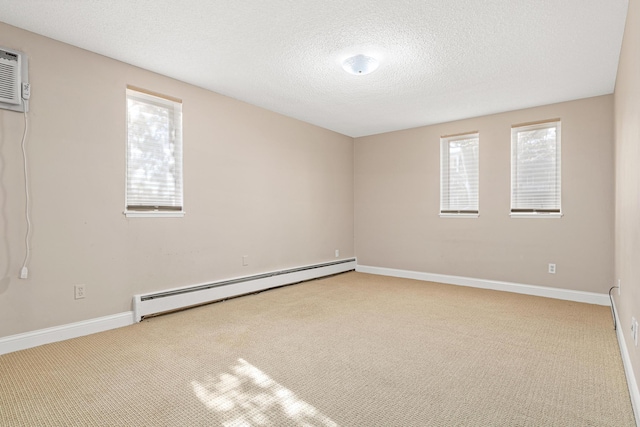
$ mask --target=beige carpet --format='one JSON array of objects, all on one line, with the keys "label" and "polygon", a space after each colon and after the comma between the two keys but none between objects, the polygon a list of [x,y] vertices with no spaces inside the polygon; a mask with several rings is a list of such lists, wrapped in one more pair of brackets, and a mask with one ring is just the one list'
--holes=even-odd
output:
[{"label": "beige carpet", "polygon": [[0,356],[0,426],[550,426],[635,426],[609,307],[363,274],[353,272],[150,319],[134,326]]}]

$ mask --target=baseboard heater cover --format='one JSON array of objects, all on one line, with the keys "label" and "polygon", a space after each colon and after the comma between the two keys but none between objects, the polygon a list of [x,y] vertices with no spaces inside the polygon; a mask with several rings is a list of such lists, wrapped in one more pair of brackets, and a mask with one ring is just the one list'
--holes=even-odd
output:
[{"label": "baseboard heater cover", "polygon": [[134,321],[139,322],[146,316],[157,314],[179,309],[203,304],[236,296],[248,294],[272,288],[301,282],[344,272],[355,270],[356,266],[356,258],[300,267],[209,283],[173,289],[152,293],[135,295],[133,299]]}]

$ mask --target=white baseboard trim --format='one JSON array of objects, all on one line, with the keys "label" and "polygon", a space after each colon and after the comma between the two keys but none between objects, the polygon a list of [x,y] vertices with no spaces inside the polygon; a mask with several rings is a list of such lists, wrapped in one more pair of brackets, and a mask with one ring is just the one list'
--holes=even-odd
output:
[{"label": "white baseboard trim", "polygon": [[635,377],[624,335],[622,331],[617,309],[614,301],[613,305],[613,309],[616,325],[616,334],[622,359],[630,396],[632,406],[636,422],[636,426],[640,427],[640,392]]},{"label": "white baseboard trim", "polygon": [[133,311],[121,313],[59,326],[24,333],[0,338],[0,355],[46,344],[83,336],[95,333],[130,325],[134,324]]},{"label": "white baseboard trim", "polygon": [[[353,258],[323,264],[300,267],[291,271],[265,273],[258,279],[246,281],[232,285],[195,292],[193,296],[188,299],[182,296],[174,297],[170,305],[166,303],[170,299],[162,298],[158,299],[153,307],[139,306],[142,295],[135,295],[134,300],[134,311],[130,311],[93,319],[24,333],[0,338],[0,355],[60,341],[92,334],[131,325],[139,321],[143,315],[169,310],[205,302],[232,297],[285,285],[314,279],[355,269],[357,261]],[[167,291],[175,291],[183,288],[177,288]]]},{"label": "white baseboard trim", "polygon": [[356,271],[365,273],[434,282],[502,291],[580,302],[606,306],[610,306],[610,301],[608,295],[595,293],[539,286],[473,278],[429,273],[361,265],[357,265]]}]

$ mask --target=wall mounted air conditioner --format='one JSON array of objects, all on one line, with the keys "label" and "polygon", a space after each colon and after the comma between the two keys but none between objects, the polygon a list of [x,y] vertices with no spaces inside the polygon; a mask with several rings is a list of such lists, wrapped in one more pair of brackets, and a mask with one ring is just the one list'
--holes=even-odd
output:
[{"label": "wall mounted air conditioner", "polygon": [[29,94],[22,91],[29,91],[28,78],[28,60],[25,53],[0,47],[0,109],[5,109],[22,112],[26,108],[28,112],[28,100]]}]

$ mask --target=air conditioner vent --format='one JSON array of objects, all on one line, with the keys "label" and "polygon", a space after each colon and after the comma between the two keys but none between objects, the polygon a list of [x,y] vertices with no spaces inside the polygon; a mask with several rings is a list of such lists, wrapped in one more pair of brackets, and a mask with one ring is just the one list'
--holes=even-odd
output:
[{"label": "air conditioner vent", "polygon": [[21,103],[21,56],[20,54],[0,49],[0,102],[16,105]]}]

